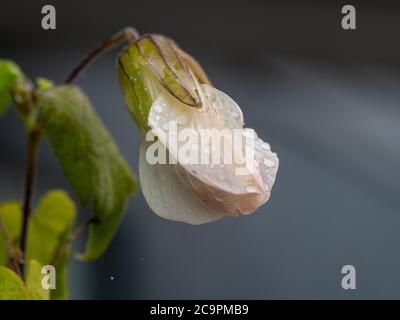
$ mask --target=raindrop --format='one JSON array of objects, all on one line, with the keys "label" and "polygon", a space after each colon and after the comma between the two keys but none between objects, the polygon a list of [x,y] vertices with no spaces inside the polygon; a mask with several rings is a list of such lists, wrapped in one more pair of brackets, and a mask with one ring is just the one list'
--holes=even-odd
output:
[{"label": "raindrop", "polygon": [[233,111],[231,115],[232,119],[236,121],[240,119],[240,117],[238,113]]},{"label": "raindrop", "polygon": [[167,131],[169,130],[169,123],[167,122],[166,121],[163,125],[163,129]]},{"label": "raindrop", "polygon": [[215,103],[217,99],[215,95],[209,95],[208,98],[210,103]]},{"label": "raindrop", "polygon": [[161,113],[163,110],[163,106],[160,104],[158,104],[155,106],[155,110],[157,113]]},{"label": "raindrop", "polygon": [[267,158],[264,158],[264,164],[268,167],[274,167],[275,165],[275,163],[271,160]]},{"label": "raindrop", "polygon": [[112,276],[111,275],[110,280],[114,280],[114,277]]},{"label": "raindrop", "polygon": [[223,192],[219,191],[217,192],[216,192],[214,196],[216,197],[214,198],[218,201],[222,201],[225,197],[225,194]]},{"label": "raindrop", "polygon": [[261,148],[265,150],[269,150],[267,151],[271,150],[270,145],[266,142],[262,142],[261,144]]},{"label": "raindrop", "polygon": [[246,191],[250,193],[254,193],[257,192],[257,188],[254,186],[249,185],[249,186],[246,187]]}]

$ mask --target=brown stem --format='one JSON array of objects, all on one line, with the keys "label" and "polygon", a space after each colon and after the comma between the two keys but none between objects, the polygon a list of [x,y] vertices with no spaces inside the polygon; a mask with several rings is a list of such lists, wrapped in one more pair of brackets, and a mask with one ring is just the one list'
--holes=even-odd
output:
[{"label": "brown stem", "polygon": [[98,55],[103,52],[116,46],[125,41],[132,42],[137,40],[140,36],[138,32],[134,28],[130,27],[126,27],[110,37],[106,39],[91,51],[81,63],[77,65],[69,75],[64,82],[65,84],[71,83],[88,64]]},{"label": "brown stem", "polygon": [[26,253],[26,248],[28,233],[29,218],[32,210],[31,206],[33,190],[35,174],[37,163],[37,159],[38,147],[40,139],[40,132],[38,128],[34,128],[28,132],[28,143],[27,147],[28,151],[27,158],[27,164],[25,176],[24,189],[23,216],[21,236],[20,243],[20,249],[22,254],[22,258],[19,264],[21,271],[21,273],[24,277],[24,261]]},{"label": "brown stem", "polygon": [[55,253],[50,263],[51,265],[55,265],[63,256],[66,253],[73,241],[75,241],[80,235],[90,224],[99,222],[97,218],[89,218],[77,226],[65,239],[65,241],[61,244],[59,248]]}]

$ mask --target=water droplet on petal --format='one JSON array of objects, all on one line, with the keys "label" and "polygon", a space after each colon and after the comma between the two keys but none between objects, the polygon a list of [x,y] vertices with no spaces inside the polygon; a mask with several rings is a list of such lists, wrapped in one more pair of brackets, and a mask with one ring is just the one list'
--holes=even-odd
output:
[{"label": "water droplet on petal", "polygon": [[163,125],[163,129],[167,131],[169,130],[169,123],[167,122],[166,121]]},{"label": "water droplet on petal", "polygon": [[275,165],[275,163],[271,160],[267,158],[264,158],[264,164],[268,167],[274,167]]},{"label": "water droplet on petal", "polygon": [[224,192],[220,191],[217,191],[214,195],[216,200],[219,201],[220,201],[224,200],[225,196],[226,196]]},{"label": "water droplet on petal", "polygon": [[157,104],[155,107],[155,111],[159,113],[161,113],[163,110],[163,106],[161,104]]},{"label": "water droplet on petal", "polygon": [[238,113],[233,111],[231,115],[232,119],[236,121],[240,119],[240,117]]},{"label": "water droplet on petal", "polygon": [[246,187],[246,191],[250,193],[254,193],[258,191],[258,189],[254,186],[250,185]]},{"label": "water droplet on petal", "polygon": [[217,99],[215,95],[213,94],[214,95],[209,95],[208,98],[210,103],[215,103]]},{"label": "water droplet on petal", "polygon": [[271,150],[270,145],[266,142],[262,142],[261,144],[261,148],[265,149],[263,150],[269,150],[267,151]]}]

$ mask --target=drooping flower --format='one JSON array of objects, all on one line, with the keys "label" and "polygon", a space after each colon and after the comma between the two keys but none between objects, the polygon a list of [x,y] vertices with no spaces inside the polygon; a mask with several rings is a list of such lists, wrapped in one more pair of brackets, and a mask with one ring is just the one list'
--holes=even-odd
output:
[{"label": "drooping flower", "polygon": [[[118,60],[118,72],[127,105],[141,132],[142,140],[139,162],[139,175],[143,194],[151,209],[161,217],[192,224],[199,224],[214,221],[226,215],[250,214],[268,200],[274,183],[279,163],[277,155],[271,151],[268,143],[262,141],[252,129],[244,128],[243,114],[239,106],[227,95],[212,86],[203,70],[196,60],[177,46],[171,39],[158,35],[145,35],[125,48]],[[167,161],[160,161],[164,149]],[[154,156],[158,157],[154,162]]]}]

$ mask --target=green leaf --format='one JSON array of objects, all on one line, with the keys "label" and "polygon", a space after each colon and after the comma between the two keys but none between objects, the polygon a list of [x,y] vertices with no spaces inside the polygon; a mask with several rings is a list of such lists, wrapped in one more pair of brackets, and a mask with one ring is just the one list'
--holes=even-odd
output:
[{"label": "green leaf", "polygon": [[[21,225],[22,215],[21,207],[20,203],[16,202],[7,202],[0,204],[0,218],[4,225],[8,234],[12,242],[15,246],[18,243]],[[0,265],[4,265],[7,264],[9,257],[7,251],[6,240],[0,231]]]},{"label": "green leaf", "polygon": [[43,197],[31,218],[29,227],[28,250],[28,260],[34,259],[46,264],[50,263],[66,234],[69,233],[74,223],[76,212],[75,205],[66,192],[59,190],[48,192],[44,197]]},{"label": "green leaf", "polygon": [[[64,243],[70,233],[74,223],[76,215],[76,209],[75,205],[66,192],[60,190],[56,190],[48,193],[43,197],[38,206],[30,221],[29,232],[27,256],[28,261],[32,259],[38,260],[45,265],[52,263],[56,253]],[[70,253],[70,248],[60,258],[55,266],[57,273],[57,281],[56,290],[51,291],[51,298],[62,298],[66,299],[68,297],[67,282],[67,272]]]},{"label": "green leaf", "polygon": [[26,289],[22,280],[18,275],[9,269],[2,266],[0,266],[0,300],[27,300],[27,294]]},{"label": "green leaf", "polygon": [[30,300],[49,300],[50,295],[49,290],[44,289],[42,285],[42,279],[46,275],[42,274],[42,269],[43,265],[35,260],[31,260],[28,265],[26,284],[27,298]]},{"label": "green leaf", "polygon": [[11,270],[0,265],[0,300],[49,300],[49,291],[44,289],[42,286],[42,280],[44,276],[41,271],[43,266],[38,262],[33,260],[28,263],[27,278],[26,285],[23,281],[18,275]]},{"label": "green leaf", "polygon": [[[32,215],[30,220],[29,227],[27,257],[27,261],[34,259],[45,265],[52,263],[56,253],[64,243],[70,233],[74,223],[76,215],[76,209],[75,205],[66,192],[59,190],[55,190],[47,193],[41,200],[37,208]],[[15,246],[18,244],[22,215],[21,205],[17,202],[7,202],[0,205],[0,215]],[[68,277],[67,273],[71,248],[69,247],[59,259],[55,265],[57,275],[56,280],[57,282],[55,290],[51,290],[51,295],[52,299],[68,299],[68,294],[67,281]],[[5,265],[8,260],[5,243],[3,237],[0,237],[0,262]]]},{"label": "green leaf", "polygon": [[39,89],[48,89],[55,86],[53,81],[43,77],[38,77],[36,80],[37,85]]},{"label": "green leaf", "polygon": [[56,288],[55,290],[51,290],[51,299],[54,300],[65,300],[69,299],[68,280],[68,270],[69,262],[71,254],[71,248],[69,248],[66,252],[54,266],[57,272],[56,283]]},{"label": "green leaf", "polygon": [[12,88],[14,82],[17,78],[22,77],[22,73],[18,66],[13,62],[9,60],[4,60],[0,59],[0,117],[4,115],[12,101],[12,97],[10,92]]},{"label": "green leaf", "polygon": [[85,253],[79,256],[84,260],[93,260],[99,257],[106,249],[111,241],[123,214],[128,199],[137,187],[136,179],[117,147],[111,136],[93,109],[89,100],[86,96],[77,86],[68,85],[38,91],[37,98],[37,104],[40,111],[40,122],[62,166],[64,173],[76,191],[83,206],[92,204],[94,216],[99,222],[90,226],[89,237]]}]

